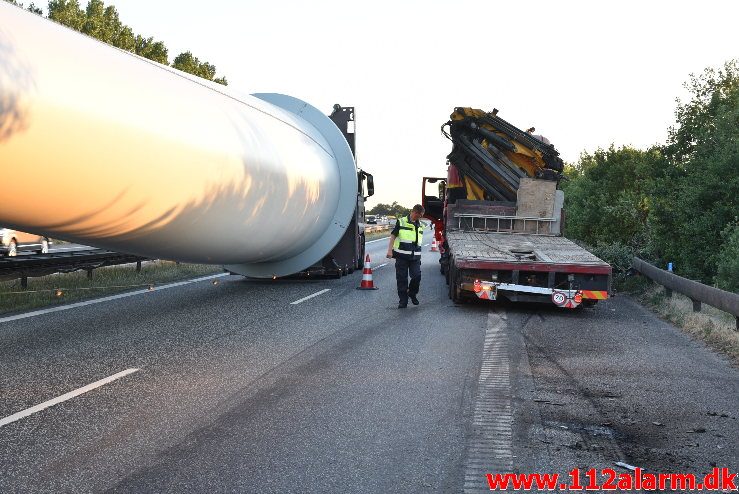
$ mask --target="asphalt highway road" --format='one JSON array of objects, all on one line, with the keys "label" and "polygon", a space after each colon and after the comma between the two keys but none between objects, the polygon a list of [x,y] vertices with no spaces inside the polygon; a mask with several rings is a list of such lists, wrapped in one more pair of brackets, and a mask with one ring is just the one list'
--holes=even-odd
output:
[{"label": "asphalt highway road", "polygon": [[501,303],[451,304],[434,252],[424,253],[421,305],[398,311],[393,266],[383,241],[368,244],[378,291],[359,291],[360,271],[339,280],[262,281],[226,276],[24,318],[0,319],[0,493],[66,492],[484,492],[486,472],[566,472],[573,468],[615,468],[619,460],[655,472],[707,473],[714,465],[738,470],[739,370],[625,297],[616,297],[584,311]]}]

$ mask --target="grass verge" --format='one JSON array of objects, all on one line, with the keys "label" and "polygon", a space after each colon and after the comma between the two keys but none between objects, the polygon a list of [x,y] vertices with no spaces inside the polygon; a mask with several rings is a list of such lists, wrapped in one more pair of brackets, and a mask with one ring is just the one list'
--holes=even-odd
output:
[{"label": "grass verge", "polygon": [[733,315],[702,303],[701,312],[693,312],[692,301],[686,296],[673,292],[672,297],[667,297],[664,287],[654,283],[641,275],[627,280],[623,289],[642,304],[664,319],[672,323],[694,337],[703,341],[712,348],[728,356],[735,365],[739,366],[739,331],[735,331],[736,323]]},{"label": "grass verge", "polygon": [[85,271],[78,271],[71,273],[61,273],[35,278],[28,278],[28,288],[23,290],[20,279],[0,282],[0,314],[15,313],[89,299],[145,288],[151,285],[158,285],[223,272],[219,266],[192,264],[179,264],[169,261],[149,261],[142,264],[141,272],[136,272],[135,263],[101,268],[93,270],[93,278],[89,280]]},{"label": "grass verge", "polygon": [[389,237],[391,229],[388,229],[388,230],[376,232],[368,233],[366,233],[366,236],[365,241],[369,241],[384,238]]}]

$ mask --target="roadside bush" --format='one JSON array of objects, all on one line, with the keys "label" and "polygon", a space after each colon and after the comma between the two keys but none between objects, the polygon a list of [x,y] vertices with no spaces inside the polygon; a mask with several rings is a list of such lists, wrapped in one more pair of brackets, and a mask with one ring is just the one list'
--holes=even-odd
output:
[{"label": "roadside bush", "polygon": [[631,267],[632,261],[634,254],[634,249],[619,242],[605,244],[600,244],[591,250],[593,254],[610,264],[613,270],[613,282],[620,285],[626,278]]},{"label": "roadside bush", "polygon": [[725,240],[717,258],[717,274],[715,278],[715,282],[718,287],[728,291],[739,292],[739,224],[734,224],[726,228],[723,233]]},{"label": "roadside bush", "polygon": [[621,290],[630,294],[644,294],[649,288],[653,286],[653,282],[646,277],[635,272],[633,275],[628,275],[621,284]]}]

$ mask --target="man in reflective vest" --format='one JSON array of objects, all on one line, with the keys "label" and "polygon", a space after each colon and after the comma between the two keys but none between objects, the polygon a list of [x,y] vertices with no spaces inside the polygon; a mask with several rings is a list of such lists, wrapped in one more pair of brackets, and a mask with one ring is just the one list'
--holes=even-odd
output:
[{"label": "man in reflective vest", "polygon": [[421,279],[421,251],[423,240],[423,226],[419,221],[425,212],[422,205],[415,205],[409,215],[397,219],[395,227],[390,236],[387,254],[387,258],[395,258],[396,277],[399,300],[398,308],[406,308],[409,297],[414,306],[419,304],[417,297]]}]

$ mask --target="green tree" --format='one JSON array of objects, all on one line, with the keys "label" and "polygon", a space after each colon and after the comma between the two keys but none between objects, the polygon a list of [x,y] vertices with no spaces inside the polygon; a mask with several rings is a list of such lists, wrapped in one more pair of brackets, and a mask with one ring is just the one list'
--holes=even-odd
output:
[{"label": "green tree", "polygon": [[721,69],[708,68],[700,75],[691,77],[686,87],[692,93],[688,102],[678,101],[675,126],[670,129],[668,141],[662,150],[669,166],[666,172],[653,181],[653,210],[650,218],[654,248],[664,260],[674,262],[679,273],[707,283],[711,282],[716,274],[722,246],[721,233],[735,218],[739,209],[739,110],[739,63],[735,60],[726,63]]},{"label": "green tree", "polygon": [[739,220],[725,229],[722,236],[725,240],[719,252],[717,263],[718,267],[715,281],[718,287],[730,291],[739,292]]},{"label": "green tree", "polygon": [[382,203],[377,203],[374,207],[370,209],[369,214],[385,216],[390,215],[391,207],[390,205]]},{"label": "green tree", "polygon": [[406,215],[410,213],[410,209],[402,206],[397,203],[395,200],[392,204],[379,203],[369,210],[369,214],[388,216],[393,216],[397,217]]},{"label": "green tree", "polygon": [[[106,7],[103,0],[89,0],[84,11],[77,0],[50,0],[48,5],[49,9],[49,18],[60,23],[111,45],[165,65],[169,65],[168,50],[164,43],[153,38],[135,34],[132,29],[121,22],[119,14],[115,7],[111,5]],[[175,68],[217,83],[226,86],[228,82],[225,76],[216,77],[216,67],[210,63],[199,60],[188,51],[177,56],[171,65]],[[28,9],[39,14],[44,13],[32,3]],[[15,0],[5,0],[13,4],[23,6]]]},{"label": "green tree", "polygon": [[168,50],[162,41],[154,41],[153,37],[145,38],[140,35],[136,35],[134,42],[134,47],[133,51],[138,55],[143,57],[165,65],[169,65],[168,54]]},{"label": "green tree", "polygon": [[656,170],[664,166],[664,161],[658,149],[643,151],[628,147],[616,148],[612,146],[606,150],[599,149],[592,154],[584,153],[576,165],[567,167],[565,175],[568,179],[561,184],[565,194],[565,208],[566,212],[565,233],[568,237],[580,240],[594,246],[604,244],[617,243],[641,252],[648,244],[648,219],[650,204],[649,185]]},{"label": "green tree", "polygon": [[48,4],[48,18],[77,31],[81,31],[87,19],[86,15],[80,6],[77,0],[50,0]]},{"label": "green tree", "polygon": [[173,60],[172,67],[200,77],[209,80],[225,85],[228,85],[225,77],[215,79],[216,67],[213,65],[206,62],[202,62],[189,51],[180,54]]},{"label": "green tree", "polygon": [[82,28],[82,32],[104,42],[128,51],[134,51],[136,39],[131,28],[124,25],[120,20],[118,12],[114,6],[108,6],[107,8],[102,0],[90,0],[87,5],[85,13],[86,15],[86,20]]},{"label": "green tree", "polygon": [[[38,7],[32,2],[26,9],[29,11],[38,15],[43,15],[43,13],[42,9]],[[24,4],[15,0],[4,0],[7,2],[13,5],[18,6],[22,8],[24,7]]]}]

